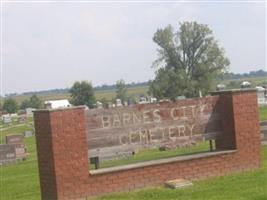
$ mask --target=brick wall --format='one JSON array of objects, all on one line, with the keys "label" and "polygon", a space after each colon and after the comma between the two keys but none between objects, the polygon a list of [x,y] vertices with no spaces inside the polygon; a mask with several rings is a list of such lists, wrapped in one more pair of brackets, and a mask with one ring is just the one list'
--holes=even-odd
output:
[{"label": "brick wall", "polygon": [[243,91],[232,91],[216,93],[213,98],[218,99],[216,105],[223,117],[223,137],[216,141],[216,148],[222,150],[237,149],[230,153],[179,161],[157,165],[146,166],[128,170],[117,171],[101,174],[93,175],[89,173],[86,136],[86,130],[85,113],[83,107],[78,107],[54,110],[42,110],[34,112],[34,117],[36,133],[41,192],[42,200],[67,199],[85,199],[89,196],[101,195],[105,193],[120,191],[126,191],[147,186],[159,185],[170,179],[179,178],[184,178],[192,180],[200,179],[212,176],[219,176],[231,173],[235,171],[239,171],[255,169],[259,167],[261,162],[260,147],[260,131],[258,119],[258,112],[256,91],[252,90],[247,90]]}]

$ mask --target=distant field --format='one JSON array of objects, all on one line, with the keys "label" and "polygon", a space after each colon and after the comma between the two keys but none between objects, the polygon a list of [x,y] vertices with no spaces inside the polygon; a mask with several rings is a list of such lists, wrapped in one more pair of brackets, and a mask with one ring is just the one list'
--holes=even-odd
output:
[{"label": "distant field", "polygon": [[[217,84],[221,83],[226,85],[226,89],[239,88],[240,83],[241,83],[246,80],[252,83],[252,87],[254,87],[258,85],[267,85],[267,78],[266,76],[264,77],[244,78],[240,79],[236,79],[219,81],[215,81],[214,85],[213,90],[215,90]],[[148,90],[148,86],[140,86],[138,87],[134,87],[128,88],[128,93],[127,95],[135,98],[139,98],[142,95],[147,95]],[[105,98],[109,101],[116,97],[116,90],[112,89],[114,90],[103,90],[99,91],[99,90],[95,92],[95,97],[96,95],[97,100],[102,100],[100,99]],[[69,99],[70,99],[70,94],[68,93],[63,93],[53,94],[55,93],[51,94],[42,95],[38,95],[43,101],[48,100]],[[24,100],[29,98],[31,96],[20,95],[18,96],[14,96],[13,98],[19,103],[20,103]],[[232,86],[231,83],[235,83]]]},{"label": "distant field", "polygon": [[[116,97],[116,90],[102,90],[100,91],[96,91],[95,94],[97,100],[102,100],[100,99],[105,98],[110,101],[111,100]],[[144,86],[142,87],[136,87],[128,88],[128,96],[131,96],[136,98],[140,96],[141,95],[147,95],[148,90],[148,86]],[[54,94],[38,95],[43,101],[50,100],[69,99],[70,99],[70,94],[68,93],[60,93],[58,94]],[[11,98],[13,98],[19,103],[21,103],[23,100],[28,99],[31,97],[29,96],[23,95],[20,95],[16,96]]]},{"label": "distant field", "polygon": [[265,77],[261,77],[245,78],[237,79],[225,80],[221,82],[222,84],[226,85],[228,89],[232,89],[231,84],[231,82],[236,82],[238,86],[244,81],[248,81],[252,84],[252,88],[253,87],[261,85],[267,85],[267,76],[263,76]]}]

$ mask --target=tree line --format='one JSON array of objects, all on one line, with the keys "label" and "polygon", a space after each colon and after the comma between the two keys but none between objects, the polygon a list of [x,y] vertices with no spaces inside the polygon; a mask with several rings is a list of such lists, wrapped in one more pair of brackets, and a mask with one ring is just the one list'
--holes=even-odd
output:
[{"label": "tree line", "polygon": [[[85,105],[89,107],[89,108],[93,108],[97,106],[96,105],[95,91],[91,83],[87,81],[76,81],[69,90],[68,93],[69,91],[71,95],[70,103],[73,105]],[[9,113],[16,113],[19,109],[24,110],[27,108],[32,108],[39,109],[44,107],[44,102],[35,94],[30,97],[30,98],[23,101],[22,101],[20,105],[19,105],[15,99],[11,98],[4,98],[4,99],[0,101],[0,107],[1,111]],[[115,99],[121,99],[123,103],[127,101],[127,86],[124,81],[124,80],[121,79],[116,82],[116,96],[114,100],[113,98],[113,102],[115,102]],[[105,105],[109,102],[104,98],[100,100]]]},{"label": "tree line", "polygon": [[17,101],[12,98],[5,98],[2,100],[1,98],[0,105],[0,110],[4,112],[11,113],[16,113],[19,109],[23,110],[27,108],[34,108],[38,109],[43,108],[43,103],[41,99],[35,94],[30,97],[30,98],[23,101],[22,102],[20,105],[17,102]]}]

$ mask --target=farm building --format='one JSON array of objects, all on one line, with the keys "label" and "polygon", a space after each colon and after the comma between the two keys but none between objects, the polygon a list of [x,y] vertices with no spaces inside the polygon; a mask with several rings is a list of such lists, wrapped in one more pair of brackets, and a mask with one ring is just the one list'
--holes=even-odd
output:
[{"label": "farm building", "polygon": [[62,99],[64,100],[53,100],[45,101],[45,108],[49,109],[53,109],[60,108],[70,107],[71,105],[67,99]]}]

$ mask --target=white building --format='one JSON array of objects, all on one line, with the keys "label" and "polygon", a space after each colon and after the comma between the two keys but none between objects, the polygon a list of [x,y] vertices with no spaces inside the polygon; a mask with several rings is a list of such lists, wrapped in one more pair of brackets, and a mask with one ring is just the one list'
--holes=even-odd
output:
[{"label": "white building", "polygon": [[219,84],[216,86],[216,90],[219,91],[224,90],[225,89],[225,85],[223,84]]},{"label": "white building", "polygon": [[45,108],[50,109],[63,108],[70,107],[71,105],[67,99],[62,99],[64,100],[52,100],[46,101],[44,102],[45,106]]},{"label": "white building", "polygon": [[250,88],[251,87],[251,83],[247,81],[243,81],[240,86],[242,87],[240,88]]}]

